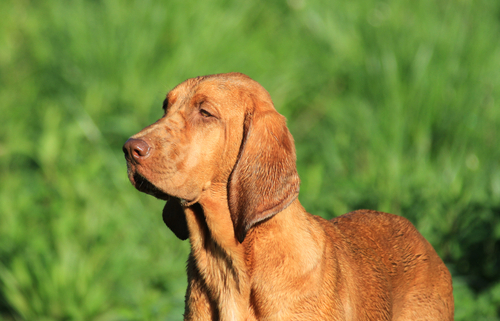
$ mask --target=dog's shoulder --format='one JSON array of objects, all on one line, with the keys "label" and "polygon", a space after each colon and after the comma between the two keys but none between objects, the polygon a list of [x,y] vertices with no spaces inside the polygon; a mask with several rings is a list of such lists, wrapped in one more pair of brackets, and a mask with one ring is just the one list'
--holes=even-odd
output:
[{"label": "dog's shoulder", "polygon": [[347,213],[332,219],[330,222],[339,227],[339,229],[348,231],[351,230],[364,230],[367,232],[372,231],[377,234],[381,234],[381,232],[389,232],[398,234],[405,233],[412,233],[416,232],[418,233],[412,223],[407,219],[401,216],[378,211],[362,209],[363,210],[358,210]]},{"label": "dog's shoulder", "polygon": [[391,255],[401,256],[405,252],[419,252],[428,250],[428,243],[409,220],[401,216],[387,213],[370,210],[357,210],[337,217],[329,221],[332,225],[331,232],[339,235],[340,237],[351,250],[358,251],[374,251],[382,256]]}]

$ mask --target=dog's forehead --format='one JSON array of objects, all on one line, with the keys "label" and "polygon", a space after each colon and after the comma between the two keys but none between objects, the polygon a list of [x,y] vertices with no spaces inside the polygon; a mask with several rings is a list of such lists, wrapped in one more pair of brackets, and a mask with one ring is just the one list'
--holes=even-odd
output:
[{"label": "dog's forehead", "polygon": [[227,74],[218,74],[198,77],[189,79],[179,84],[168,93],[166,97],[169,105],[176,103],[184,105],[194,100],[199,101],[199,97],[204,100],[209,100],[214,104],[225,110],[240,110],[241,107],[246,108],[255,108],[255,101],[263,102],[257,107],[267,109],[269,108],[274,109],[271,97],[265,88],[263,88],[260,84],[244,74],[236,73],[229,73]]},{"label": "dog's forehead", "polygon": [[169,102],[173,104],[179,97],[182,98],[187,96],[192,93],[193,89],[199,80],[200,76],[196,78],[192,78],[185,81],[181,83],[168,92],[166,98],[167,98]]},{"label": "dog's forehead", "polygon": [[247,90],[242,82],[234,79],[223,77],[205,76],[203,77],[191,78],[178,85],[169,92],[166,97],[171,104],[178,100],[183,100],[193,98],[191,97],[202,95],[214,99],[226,99],[230,96],[240,95],[249,90]]}]

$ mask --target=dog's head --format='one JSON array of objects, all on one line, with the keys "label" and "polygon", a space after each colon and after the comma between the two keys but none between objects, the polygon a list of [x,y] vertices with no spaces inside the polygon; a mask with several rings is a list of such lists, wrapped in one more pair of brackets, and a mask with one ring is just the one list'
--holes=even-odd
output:
[{"label": "dog's head", "polygon": [[130,138],[123,147],[127,162],[129,179],[138,190],[167,201],[163,214],[165,222],[180,239],[189,238],[183,207],[191,206],[206,197],[211,197],[210,190],[215,186],[223,186],[236,237],[241,243],[250,228],[284,209],[297,197],[300,183],[295,164],[295,150],[293,139],[286,126],[286,119],[277,112],[267,91],[251,78],[239,73],[230,73],[193,78],[185,81],[169,92],[163,104],[164,114],[162,118]]}]

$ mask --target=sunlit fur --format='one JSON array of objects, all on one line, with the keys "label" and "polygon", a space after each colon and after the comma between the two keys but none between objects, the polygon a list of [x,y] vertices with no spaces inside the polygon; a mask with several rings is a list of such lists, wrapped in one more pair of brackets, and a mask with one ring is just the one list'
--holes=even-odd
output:
[{"label": "sunlit fur", "polygon": [[307,213],[298,200],[299,180],[295,165],[295,147],[284,118],[275,110],[267,90],[243,74],[232,73],[190,79],[177,86],[167,95],[165,116],[133,137],[149,145],[148,155],[133,157],[133,140],[126,145],[129,176],[138,189],[168,201],[163,214],[164,220],[180,239],[189,238],[191,246],[187,269],[188,279],[185,314],[187,320],[453,320],[454,307],[450,273],[432,247],[404,217],[374,211],[362,210],[346,214],[330,221]]}]

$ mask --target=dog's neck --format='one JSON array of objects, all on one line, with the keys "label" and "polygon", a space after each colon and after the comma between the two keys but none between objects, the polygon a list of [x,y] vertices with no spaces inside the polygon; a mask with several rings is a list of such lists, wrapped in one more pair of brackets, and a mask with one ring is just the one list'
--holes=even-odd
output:
[{"label": "dog's neck", "polygon": [[209,294],[216,306],[221,320],[235,320],[244,319],[250,305],[251,283],[253,271],[253,267],[248,264],[252,261],[251,257],[255,255],[262,255],[259,250],[272,244],[267,244],[265,235],[269,233],[260,233],[261,229],[270,230],[273,237],[283,237],[288,238],[288,233],[299,234],[303,232],[290,230],[301,224],[290,224],[290,220],[305,219],[307,214],[297,199],[288,207],[269,220],[260,223],[250,230],[243,243],[239,243],[235,236],[227,201],[223,194],[213,194],[208,198],[203,198],[198,205],[186,208],[186,217],[190,234],[191,254],[188,270],[195,269],[201,280],[196,280],[206,285],[206,289],[216,289]]},{"label": "dog's neck", "polygon": [[196,282],[203,285],[202,291],[212,290],[207,295],[211,300],[212,309],[216,309],[220,320],[237,320],[244,319],[244,315],[250,294],[248,269],[245,262],[245,252],[243,244],[239,243],[235,237],[227,201],[226,193],[212,189],[196,204],[185,209],[186,219],[189,231],[189,238],[191,246],[191,253],[188,265],[188,282]]}]

